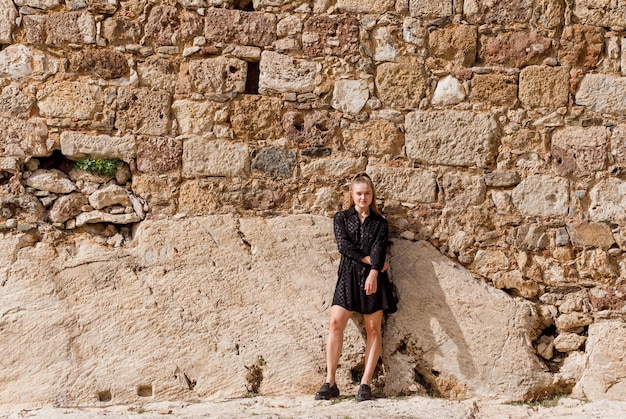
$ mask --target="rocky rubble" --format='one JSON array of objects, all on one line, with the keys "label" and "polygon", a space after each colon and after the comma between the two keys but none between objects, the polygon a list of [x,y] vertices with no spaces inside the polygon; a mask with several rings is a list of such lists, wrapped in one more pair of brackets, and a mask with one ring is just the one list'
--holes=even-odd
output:
[{"label": "rocky rubble", "polygon": [[[604,321],[620,322],[624,307],[626,191],[625,174],[626,18],[621,4],[596,0],[524,0],[519,2],[399,0],[310,0],[113,1],[0,0],[0,226],[6,241],[20,234],[24,245],[35,245],[47,234],[60,234],[59,245],[87,232],[109,246],[133,246],[133,232],[149,219],[167,219],[175,232],[186,217],[225,215],[268,218],[305,214],[329,216],[342,207],[347,179],[361,171],[369,171],[379,188],[380,204],[390,222],[392,238],[427,242],[492,289],[500,289],[538,314],[528,338],[538,358],[567,392],[575,388],[588,397],[623,397],[610,386],[598,393],[581,384],[581,360],[599,360],[589,354],[598,341],[591,334]],[[100,178],[74,170],[69,164],[86,156],[123,161],[114,177]],[[475,382],[463,391],[477,391]]]}]

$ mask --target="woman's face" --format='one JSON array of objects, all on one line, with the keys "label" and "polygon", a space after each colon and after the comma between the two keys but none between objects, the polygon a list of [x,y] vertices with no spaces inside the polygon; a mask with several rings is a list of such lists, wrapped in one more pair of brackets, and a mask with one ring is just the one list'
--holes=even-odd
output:
[{"label": "woman's face", "polygon": [[351,195],[354,202],[356,210],[364,210],[369,209],[371,203],[373,198],[373,192],[370,186],[366,183],[359,182],[352,185]]}]

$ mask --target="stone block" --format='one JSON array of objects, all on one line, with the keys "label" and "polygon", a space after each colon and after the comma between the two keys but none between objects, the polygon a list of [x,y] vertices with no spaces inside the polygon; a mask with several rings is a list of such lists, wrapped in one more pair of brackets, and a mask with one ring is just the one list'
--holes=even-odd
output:
[{"label": "stone block", "polygon": [[524,179],[513,189],[512,198],[514,205],[525,215],[544,217],[559,216],[567,215],[569,208],[569,183],[567,179],[545,175],[531,175]]},{"label": "stone block", "polygon": [[456,78],[450,75],[447,75],[438,81],[430,103],[436,106],[448,106],[457,104],[465,100],[466,92],[462,83]]},{"label": "stone block", "polygon": [[63,194],[72,192],[76,190],[76,186],[65,173],[57,169],[37,169],[30,176],[26,178],[26,185],[39,190],[44,191]]},{"label": "stone block", "polygon": [[508,188],[517,185],[521,179],[518,173],[514,172],[493,172],[485,174],[483,178],[486,185],[490,187]]},{"label": "stone block", "polygon": [[121,45],[138,43],[142,35],[142,27],[140,23],[134,20],[122,17],[111,17],[104,20],[102,26],[102,36],[112,45]]},{"label": "stone block", "polygon": [[38,15],[27,15],[23,16],[22,25],[24,29],[24,33],[26,42],[30,44],[40,45],[46,43],[46,17]]},{"label": "stone block", "polygon": [[622,77],[604,74],[585,74],[576,93],[575,100],[576,104],[584,106],[593,111],[601,113],[611,113],[621,115],[626,112],[626,103],[623,98],[626,97],[626,77]]},{"label": "stone block", "polygon": [[275,98],[267,97],[256,95],[242,95],[231,102],[231,109],[230,122],[234,133],[237,140],[246,141],[275,140],[283,136],[283,130],[281,124],[281,120],[282,100]]},{"label": "stone block", "polygon": [[564,25],[566,10],[566,2],[562,0],[535,0],[533,3],[531,26],[547,29],[561,29]]},{"label": "stone block", "polygon": [[0,109],[0,115],[18,117],[26,119],[30,116],[30,112],[36,101],[34,95],[24,88],[20,89],[17,84],[9,84],[0,90],[0,102],[2,106]]},{"label": "stone block", "polygon": [[13,174],[17,173],[21,171],[21,165],[19,159],[15,157],[0,157],[0,172],[5,172]]},{"label": "stone block", "polygon": [[603,222],[622,223],[626,221],[626,182],[614,177],[607,178],[609,179],[602,180],[592,187],[589,193],[590,204],[588,209],[590,220],[594,222]]},{"label": "stone block", "polygon": [[617,26],[622,27],[626,27],[626,15],[624,12],[624,4],[620,1],[608,2],[604,0],[578,0],[574,2],[572,11],[573,17],[579,22],[586,25],[605,27]]},{"label": "stone block", "polygon": [[335,81],[334,85],[333,96],[331,100],[331,106],[335,109],[342,112],[353,114],[359,113],[366,103],[369,98],[369,92],[368,83],[364,80],[347,80],[343,79]]},{"label": "stone block", "polygon": [[99,210],[107,207],[116,205],[127,206],[131,206],[131,200],[130,202],[128,191],[119,185],[112,184],[97,190],[91,194],[88,199],[89,203],[94,209]]},{"label": "stone block", "polygon": [[486,190],[486,186],[481,175],[473,175],[458,171],[445,172],[441,180],[441,187],[443,191],[445,206],[456,210],[466,208],[469,206],[482,204],[485,200]]},{"label": "stone block", "polygon": [[527,107],[543,107],[554,110],[559,107],[567,105],[569,97],[569,70],[564,67],[530,66],[522,70],[519,77],[519,98],[523,105]]},{"label": "stone block", "polygon": [[260,12],[248,12],[237,10],[214,8],[209,8],[206,13],[205,19],[204,36],[209,43],[226,43],[264,47],[272,45],[276,39],[276,19],[274,15],[267,14]]},{"label": "stone block", "polygon": [[53,118],[68,118],[80,120],[90,120],[94,118],[94,114],[102,110],[104,103],[102,88],[100,86],[79,82],[62,81],[57,83],[48,85],[37,91],[37,105],[42,116]]},{"label": "stone block", "polygon": [[429,0],[411,0],[409,3],[409,9],[411,17],[420,18],[436,18],[452,16],[454,12],[452,0],[442,0],[434,2]]},{"label": "stone block", "polygon": [[185,10],[179,11],[176,7],[167,5],[156,5],[151,9],[144,29],[146,38],[150,42],[158,46],[167,46],[176,45],[182,42],[189,41],[203,33],[203,22],[202,17],[196,14]]},{"label": "stone block", "polygon": [[250,150],[246,145],[218,139],[194,138],[184,141],[183,146],[182,172],[184,177],[206,176],[229,177],[240,177],[248,175],[250,166]]},{"label": "stone block", "polygon": [[220,57],[196,60],[189,61],[189,75],[193,86],[197,92],[206,93],[241,93],[245,91],[247,72],[247,63],[242,60],[220,56]]},{"label": "stone block", "polygon": [[293,170],[295,164],[296,156],[294,152],[287,150],[274,147],[269,147],[261,150],[255,155],[251,165],[251,170],[258,170],[272,177],[283,177],[288,178],[292,176]]},{"label": "stone block", "polygon": [[261,55],[259,85],[259,94],[271,94],[272,92],[285,93],[308,93],[314,91],[316,84],[316,75],[321,70],[321,65],[312,61],[298,59],[285,55],[269,51],[263,51]]},{"label": "stone block", "polygon": [[0,77],[6,77],[14,79],[23,79],[28,77],[42,80],[58,71],[58,66],[57,62],[47,57],[42,51],[19,44],[15,44],[5,47],[0,53]]},{"label": "stone block", "polygon": [[25,6],[37,9],[46,10],[54,9],[62,3],[58,0],[15,0],[15,4],[20,7]]},{"label": "stone block", "polygon": [[47,44],[55,45],[74,44],[94,44],[96,32],[95,20],[92,14],[88,12],[60,12],[54,13],[47,16],[46,24]]},{"label": "stone block", "polygon": [[565,353],[574,351],[578,349],[585,342],[587,338],[574,333],[562,332],[554,340],[554,348],[560,352]]},{"label": "stone block", "polygon": [[375,156],[380,157],[386,155],[401,155],[404,142],[404,135],[394,123],[382,119],[380,120],[371,120],[364,123],[354,123],[342,130],[344,140],[343,145],[345,149],[356,154],[362,154],[366,156]]},{"label": "stone block", "polygon": [[115,137],[107,135],[98,135],[69,131],[63,131],[60,137],[61,151],[65,157],[77,160],[88,155],[94,158],[108,159],[111,158],[118,158],[127,161],[136,157],[136,147],[135,138],[129,135],[122,137]]},{"label": "stone block", "polygon": [[626,170],[626,124],[619,124],[614,126],[611,134],[610,141],[610,150],[612,161],[612,165],[620,169]]},{"label": "stone block", "polygon": [[337,7],[340,12],[345,13],[355,13],[380,14],[394,10],[395,0],[337,0]]},{"label": "stone block", "polygon": [[405,62],[401,63],[383,63],[377,67],[375,80],[378,96],[385,106],[399,110],[417,109],[421,100],[425,97],[429,83],[429,80],[423,65],[417,62]]},{"label": "stone block", "polygon": [[515,3],[507,2],[494,2],[490,0],[467,0],[463,2],[463,15],[470,24],[504,24],[527,23],[531,20],[533,8],[533,0],[521,0]]},{"label": "stone block", "polygon": [[609,138],[609,130],[603,126],[596,127],[565,127],[554,132],[552,136],[551,147],[553,166],[558,174],[563,175],[569,175],[571,174],[580,175],[589,174],[606,169],[609,154],[608,150]]},{"label": "stone block", "polygon": [[12,34],[15,28],[15,19],[17,18],[18,14],[13,1],[9,0],[0,0],[0,44],[12,44]]},{"label": "stone block", "polygon": [[582,327],[589,325],[593,323],[593,319],[591,315],[586,313],[576,312],[560,314],[555,320],[555,324],[557,328],[561,331],[570,331]]},{"label": "stone block", "polygon": [[359,31],[359,23],[355,16],[347,15],[317,15],[310,18],[305,22],[302,34],[302,42],[304,54],[309,57],[333,55],[338,56],[344,56],[358,53],[360,44]]},{"label": "stone block", "polygon": [[540,35],[536,32],[529,32],[515,31],[511,32],[500,33],[496,36],[481,36],[481,47],[478,54],[479,60],[488,65],[495,65],[519,68],[540,63],[551,54],[552,39]]},{"label": "stone block", "polygon": [[156,90],[161,90],[174,93],[180,68],[177,62],[158,56],[149,56],[145,61],[137,63],[137,74],[139,78],[139,85],[149,87]]},{"label": "stone block", "polygon": [[349,179],[355,174],[365,170],[365,159],[357,158],[330,157],[328,158],[314,160],[308,163],[301,164],[300,168],[301,174],[303,178],[320,177],[324,177],[334,179]]},{"label": "stone block", "polygon": [[125,214],[113,214],[103,211],[95,211],[83,212],[76,216],[76,227],[80,227],[89,224],[98,223],[129,224],[141,221],[140,216],[135,213]]},{"label": "stone block", "polygon": [[168,92],[150,90],[146,89],[129,87],[119,87],[117,94],[117,109],[115,127],[123,132],[130,131],[137,134],[154,135],[164,135],[168,134],[170,127],[170,110],[171,96]]},{"label": "stone block", "polygon": [[229,109],[228,104],[208,100],[200,101],[196,101],[185,99],[173,101],[172,108],[172,112],[178,123],[179,131],[182,134],[193,134],[206,135],[212,132],[216,122],[223,122],[227,120],[229,113]]},{"label": "stone block", "polygon": [[178,212],[193,215],[215,214],[221,205],[219,188],[212,184],[198,180],[187,180],[182,183],[178,200],[179,204]]},{"label": "stone block", "polygon": [[52,223],[63,223],[81,213],[83,206],[88,204],[88,200],[86,196],[81,193],[72,193],[58,197],[52,205],[49,211],[48,217]]},{"label": "stone block", "polygon": [[22,223],[37,223],[43,221],[45,209],[40,200],[32,194],[28,193],[22,193],[18,195],[11,195],[5,196],[0,199],[0,209],[3,213],[3,218],[12,218],[16,219]]},{"label": "stone block", "polygon": [[337,134],[337,129],[339,125],[339,116],[335,113],[323,110],[319,110],[311,112],[289,111],[284,114],[282,123],[284,131],[288,140],[303,149],[310,147],[315,147],[317,151],[324,150],[323,146],[327,144],[331,144]]},{"label": "stone block", "polygon": [[9,118],[0,116],[0,132],[2,132],[2,145],[0,145],[0,156],[12,156],[17,157],[36,156],[46,156],[51,154],[51,150],[52,144],[47,143],[48,134],[47,125],[41,120],[31,120],[27,121],[16,118]]},{"label": "stone block", "polygon": [[497,152],[499,133],[499,127],[493,116],[487,113],[475,113],[467,111],[415,111],[407,114],[405,123],[406,131],[406,153],[409,158],[431,164],[437,164],[486,168],[494,164],[494,160]]},{"label": "stone block", "polygon": [[421,169],[376,166],[369,165],[366,169],[376,186],[379,198],[394,200],[409,203],[431,203],[437,201],[436,193],[437,189],[435,173],[427,170]]},{"label": "stone block", "polygon": [[432,56],[457,63],[464,66],[472,66],[476,59],[477,49],[477,30],[475,26],[467,25],[455,25],[447,25],[443,28],[435,30],[429,34],[429,46]]},{"label": "stone block", "polygon": [[137,169],[143,172],[152,173],[163,173],[180,169],[182,165],[182,143],[180,140],[168,137],[148,137],[137,139]]},{"label": "stone block", "polygon": [[72,55],[70,59],[70,71],[92,74],[103,79],[114,79],[130,76],[130,67],[127,59],[125,55],[115,50],[89,49],[89,48],[80,51]]},{"label": "stone block", "polygon": [[487,106],[510,106],[516,101],[518,88],[517,83],[517,77],[513,75],[508,75],[495,73],[489,74],[474,74],[471,80],[470,99],[472,103],[481,103]]},{"label": "stone block", "polygon": [[595,68],[604,46],[604,32],[602,28],[598,27],[575,24],[564,28],[561,36],[559,50],[559,62],[563,65],[567,65],[573,67],[578,67]]},{"label": "stone block", "polygon": [[608,250],[615,242],[610,227],[604,223],[574,222],[567,225],[567,230],[573,245],[580,247],[593,247]]},{"label": "stone block", "polygon": [[179,192],[178,187],[180,180],[179,176],[172,175],[164,176],[157,174],[152,174],[136,173],[132,179],[132,190],[136,195],[140,196],[147,202],[150,207],[150,212],[156,214],[167,214],[172,215],[176,213],[178,204],[177,200]]}]

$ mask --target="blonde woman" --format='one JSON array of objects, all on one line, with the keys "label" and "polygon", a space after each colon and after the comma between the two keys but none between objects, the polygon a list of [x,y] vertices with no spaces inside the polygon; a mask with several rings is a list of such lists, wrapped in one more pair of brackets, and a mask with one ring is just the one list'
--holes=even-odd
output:
[{"label": "blonde woman", "polygon": [[326,381],[315,395],[316,400],[327,400],[340,395],[335,380],[335,376],[342,349],[344,330],[353,312],[363,313],[366,332],[366,344],[363,375],[359,389],[355,397],[358,402],[372,399],[370,383],[377,363],[382,351],[382,336],[381,332],[383,313],[393,313],[398,309],[392,294],[392,287],[387,274],[389,266],[385,260],[388,244],[388,223],[377,208],[375,189],[370,177],[365,173],[359,173],[352,180],[349,190],[349,208],[336,214],[334,218],[334,232],[339,252],[341,256],[336,287],[332,303],[329,330],[326,346],[327,375]]}]

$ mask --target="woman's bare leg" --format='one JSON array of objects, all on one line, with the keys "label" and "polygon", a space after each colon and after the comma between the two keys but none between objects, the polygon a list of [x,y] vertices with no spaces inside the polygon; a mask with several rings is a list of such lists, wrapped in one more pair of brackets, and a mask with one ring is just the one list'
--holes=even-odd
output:
[{"label": "woman's bare leg", "polygon": [[329,332],[326,345],[327,373],[326,382],[332,385],[335,383],[335,376],[342,350],[344,330],[352,313],[341,306],[333,305],[331,308],[331,315],[329,328]]},{"label": "woman's bare leg", "polygon": [[367,338],[366,342],[365,361],[364,359],[365,366],[361,383],[369,385],[381,354],[382,352],[382,324],[383,310],[370,314],[364,315],[364,319]]}]

